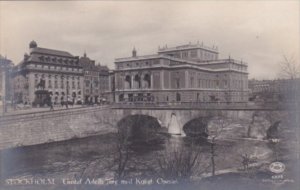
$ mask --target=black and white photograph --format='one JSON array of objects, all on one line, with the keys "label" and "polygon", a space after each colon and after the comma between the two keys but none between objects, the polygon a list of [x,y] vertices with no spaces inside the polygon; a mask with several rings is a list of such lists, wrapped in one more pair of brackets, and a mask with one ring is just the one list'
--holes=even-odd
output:
[{"label": "black and white photograph", "polygon": [[160,0],[148,1],[144,0],[54,1],[0,1],[0,190],[132,190],[235,190],[299,190],[300,184],[300,0]]}]

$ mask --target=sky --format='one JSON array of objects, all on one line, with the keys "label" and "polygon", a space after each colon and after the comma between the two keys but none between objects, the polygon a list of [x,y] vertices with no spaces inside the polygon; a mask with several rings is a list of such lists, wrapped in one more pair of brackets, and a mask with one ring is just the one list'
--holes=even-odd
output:
[{"label": "sky", "polygon": [[296,0],[287,1],[281,0],[249,1],[231,1],[224,0],[220,1],[61,1],[11,1],[0,1],[0,54],[5,55],[17,65],[22,59],[25,52],[29,52],[29,42],[35,40],[40,47],[67,51],[76,56],[82,56],[86,50],[88,57],[114,70],[114,58],[130,57],[134,46],[138,55],[156,54],[158,47],[166,46],[170,47],[192,43],[203,42],[207,46],[218,46],[219,52],[219,58],[231,58],[244,61],[248,63],[249,78],[264,79],[278,78],[280,71],[280,63],[283,59],[283,55],[293,58],[299,64],[299,47],[300,3]]}]

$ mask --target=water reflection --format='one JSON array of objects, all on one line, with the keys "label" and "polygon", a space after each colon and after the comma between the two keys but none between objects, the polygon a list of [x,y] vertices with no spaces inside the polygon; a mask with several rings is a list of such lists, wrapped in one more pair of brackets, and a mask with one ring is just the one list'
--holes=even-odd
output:
[{"label": "water reflection", "polygon": [[[115,132],[107,134],[80,139],[74,139],[62,142],[55,142],[47,144],[37,145],[6,150],[1,150],[1,177],[2,179],[26,176],[45,177],[53,176],[57,178],[64,177],[114,177],[115,165],[112,163],[116,156],[116,147],[117,145]],[[140,140],[131,140],[129,146],[131,153],[130,159],[127,166],[128,171],[127,174],[129,177],[138,176],[153,176],[158,175],[159,170],[158,163],[158,158],[167,150],[171,150],[175,148],[181,148],[188,149],[193,145],[201,148],[201,158],[206,158],[200,161],[205,165],[209,164],[210,160],[210,154],[209,143],[202,138],[197,138],[185,137],[173,135],[169,135],[165,133],[157,133],[155,137],[144,141]],[[218,170],[227,168],[240,166],[241,162],[239,154],[242,154],[245,150],[255,150],[258,152],[269,150],[265,142],[240,140],[238,141],[219,141],[217,145],[217,154],[216,161]],[[210,172],[208,167],[206,172]],[[259,147],[255,149],[252,147]]]}]

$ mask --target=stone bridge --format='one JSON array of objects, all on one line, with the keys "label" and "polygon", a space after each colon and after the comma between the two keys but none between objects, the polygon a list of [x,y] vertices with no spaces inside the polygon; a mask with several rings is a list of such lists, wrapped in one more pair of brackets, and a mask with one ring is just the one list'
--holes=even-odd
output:
[{"label": "stone bridge", "polygon": [[[150,116],[157,119],[158,123],[163,127],[169,128],[170,133],[183,133],[182,130],[183,126],[190,121],[197,118],[209,115],[216,115],[221,113],[233,118],[241,118],[245,117],[250,118],[255,111],[259,111],[263,112],[268,111],[276,111],[276,109],[264,107],[259,109],[256,107],[245,107],[242,109],[238,107],[208,107],[204,108],[199,107],[195,108],[190,107],[151,106],[140,106],[136,105],[132,106],[116,105],[111,106],[91,107],[65,110],[49,111],[45,112],[6,116],[0,118],[0,149],[2,149],[39,144],[57,141],[61,141],[76,138],[82,138],[116,131],[118,123],[122,119],[132,115],[143,115]],[[170,128],[176,126],[176,128]]]}]

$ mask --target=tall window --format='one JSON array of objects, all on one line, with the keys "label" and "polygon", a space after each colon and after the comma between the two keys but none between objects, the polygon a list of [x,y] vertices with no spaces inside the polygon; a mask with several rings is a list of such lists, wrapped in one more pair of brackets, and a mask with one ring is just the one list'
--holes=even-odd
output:
[{"label": "tall window", "polygon": [[127,75],[125,78],[125,87],[128,88],[132,88],[131,80],[131,76]]},{"label": "tall window", "polygon": [[151,78],[149,74],[145,74],[143,81],[144,80],[146,84],[145,88],[146,87],[147,88],[151,88]]},{"label": "tall window", "polygon": [[176,93],[176,101],[181,101],[181,97],[180,93]]},{"label": "tall window", "polygon": [[193,89],[194,86],[194,77],[191,77],[190,80],[190,84]]},{"label": "tall window", "polygon": [[174,79],[176,80],[176,87],[177,89],[180,88],[180,79],[178,78]]},{"label": "tall window", "polygon": [[139,75],[135,75],[134,80],[135,81],[137,85],[136,86],[137,88],[141,88],[141,77]]}]

